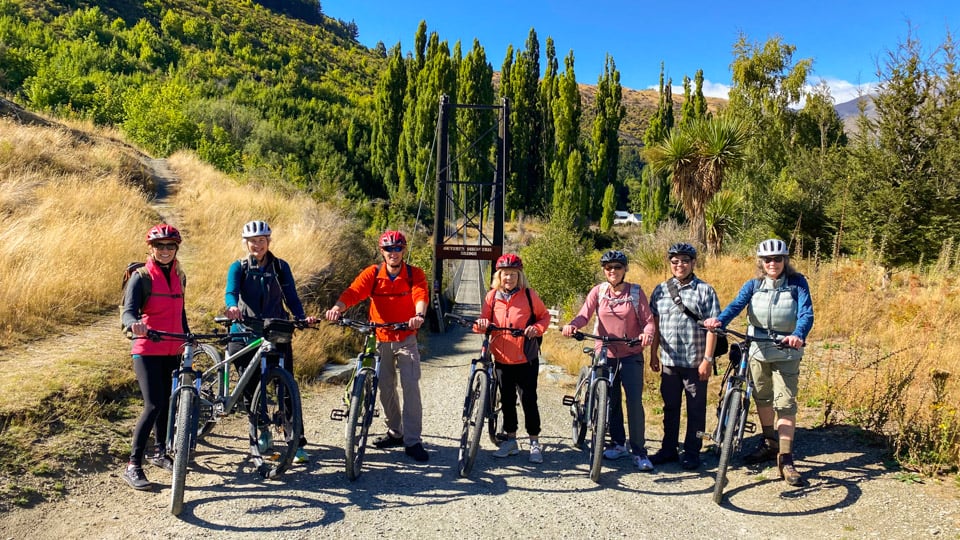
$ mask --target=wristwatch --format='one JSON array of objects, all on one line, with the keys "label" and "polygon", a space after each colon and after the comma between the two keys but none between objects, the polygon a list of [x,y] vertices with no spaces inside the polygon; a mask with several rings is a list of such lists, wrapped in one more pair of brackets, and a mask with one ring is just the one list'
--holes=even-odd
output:
[{"label": "wristwatch", "polygon": [[709,363],[713,363],[714,359],[713,357],[704,356],[703,360]]},{"label": "wristwatch", "polygon": [[422,313],[416,313],[415,316],[421,318],[425,318],[425,315]]}]

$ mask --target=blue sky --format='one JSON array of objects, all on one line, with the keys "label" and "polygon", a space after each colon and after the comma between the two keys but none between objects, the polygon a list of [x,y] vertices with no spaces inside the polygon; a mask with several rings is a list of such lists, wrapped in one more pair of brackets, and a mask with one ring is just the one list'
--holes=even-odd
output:
[{"label": "blue sky", "polygon": [[320,0],[325,15],[357,23],[360,43],[372,47],[380,40],[389,48],[399,41],[405,53],[412,49],[414,33],[421,19],[427,21],[427,29],[452,44],[460,39],[464,52],[470,49],[474,38],[478,38],[495,70],[500,70],[508,44],[522,50],[531,27],[536,29],[543,52],[548,35],[554,40],[561,67],[570,48],[574,51],[577,80],[594,85],[603,69],[607,52],[613,56],[624,87],[639,89],[657,87],[660,62],[677,87],[685,74],[692,78],[697,69],[704,69],[706,95],[725,97],[731,81],[732,47],[741,31],[752,42],[761,44],[776,34],[797,48],[793,59],[812,58],[815,62],[810,84],[826,79],[838,104],[857,96],[857,88],[876,83],[876,64],[908,36],[908,28],[929,53],[946,38],[947,28],[956,35],[960,30],[960,0],[848,0],[793,2],[748,0],[737,2],[690,0],[682,2],[537,0],[468,2],[453,0]]}]

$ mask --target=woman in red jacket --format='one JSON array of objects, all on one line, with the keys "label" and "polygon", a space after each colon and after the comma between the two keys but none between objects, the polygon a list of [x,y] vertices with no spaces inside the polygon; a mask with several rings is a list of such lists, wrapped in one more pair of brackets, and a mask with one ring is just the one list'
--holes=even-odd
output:
[{"label": "woman in red jacket", "polygon": [[[122,327],[135,337],[143,338],[149,329],[183,334],[189,332],[184,305],[184,278],[178,267],[177,254],[182,237],[176,228],[166,224],[151,227],[146,236],[149,252],[146,265],[132,274],[125,290],[122,317]],[[149,458],[150,462],[163,468],[172,469],[172,461],[166,454],[164,447],[167,430],[169,399],[173,371],[179,367],[179,350],[182,342],[167,340],[134,339],[131,350],[133,365],[144,401],[144,408],[135,426],[130,459],[121,477],[136,490],[148,490],[152,487],[145,475],[142,464],[150,431],[154,431],[157,452]]]},{"label": "woman in red jacket", "polygon": [[526,430],[530,440],[529,459],[530,463],[543,463],[542,450],[538,439],[541,427],[540,416],[537,402],[537,385],[539,370],[539,337],[547,330],[550,320],[550,315],[541,299],[528,285],[521,260],[516,254],[506,254],[497,259],[490,291],[486,295],[480,317],[475,324],[475,331],[482,333],[490,323],[500,327],[524,328],[523,336],[514,337],[507,333],[496,333],[491,336],[490,348],[500,375],[499,379],[504,426],[507,438],[494,453],[494,457],[501,458],[519,454],[519,449],[516,434],[519,422],[516,409],[517,391],[520,390]]}]

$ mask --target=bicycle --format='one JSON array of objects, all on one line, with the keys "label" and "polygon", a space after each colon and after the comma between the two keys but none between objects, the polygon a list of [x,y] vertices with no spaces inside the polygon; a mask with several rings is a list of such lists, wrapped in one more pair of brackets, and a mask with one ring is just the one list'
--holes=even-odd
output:
[{"label": "bicycle", "polygon": [[751,336],[729,329],[716,329],[711,331],[719,335],[731,335],[740,339],[740,342],[731,344],[728,355],[731,361],[726,370],[721,381],[717,415],[718,421],[717,426],[712,433],[698,432],[700,438],[712,441],[719,455],[713,499],[716,504],[720,504],[727,481],[726,476],[731,456],[741,449],[744,433],[754,433],[756,428],[755,424],[747,420],[751,401],[755,386],[749,366],[749,351],[752,343],[773,343],[778,349],[786,346],[781,339]]},{"label": "bicycle", "polygon": [[[495,332],[508,332],[514,337],[521,337],[524,329],[501,327],[489,323],[485,330],[479,356],[471,360],[471,364],[466,395],[464,401],[462,417],[463,424],[460,440],[458,463],[458,472],[461,477],[467,477],[471,471],[478,451],[481,434],[486,422],[490,439],[494,446],[502,442],[497,429],[502,426],[498,371],[489,351],[490,336]],[[445,317],[464,327],[473,327],[475,320],[448,313]]]},{"label": "bicycle", "polygon": [[378,387],[381,361],[375,332],[377,328],[388,328],[398,330],[408,329],[407,323],[378,323],[364,322],[342,317],[332,324],[352,328],[364,336],[364,344],[355,361],[355,366],[343,398],[345,409],[331,409],[330,420],[342,421],[346,419],[345,434],[345,471],[349,480],[354,481],[360,476],[370,427],[374,417],[380,416],[375,406]]},{"label": "bicycle", "polygon": [[606,433],[608,425],[609,401],[608,395],[610,387],[618,374],[620,365],[616,362],[613,368],[608,364],[607,345],[614,342],[622,342],[633,346],[641,342],[635,338],[618,338],[588,334],[577,331],[571,337],[579,342],[586,338],[592,338],[600,341],[600,348],[584,347],[582,352],[591,357],[591,366],[582,368],[574,395],[565,395],[562,400],[563,405],[569,407],[572,418],[572,439],[574,447],[581,448],[585,440],[587,430],[591,429],[590,458],[590,477],[595,483],[599,480]]},{"label": "bicycle", "polygon": [[[242,399],[244,390],[259,370],[260,378],[251,400],[248,415],[250,423],[249,440],[251,456],[259,474],[264,478],[273,478],[283,473],[291,464],[303,433],[300,393],[293,376],[284,368],[284,356],[274,345],[289,342],[295,329],[308,327],[307,322],[276,319],[263,319],[264,326],[263,335],[258,337],[251,331],[202,334],[182,334],[149,330],[147,339],[175,339],[184,341],[180,367],[173,374],[169,414],[173,421],[169,424],[165,445],[173,463],[170,510],[176,516],[182,511],[187,466],[198,439],[210,431],[221,418],[233,413]],[[214,341],[224,344],[230,339],[256,338],[234,354],[222,359],[216,348],[202,341]],[[231,376],[231,365],[235,359],[252,351],[259,362],[251,361],[235,381]],[[215,319],[218,324],[229,326],[235,322],[222,316]],[[277,432],[284,445],[274,443],[273,432]]]}]

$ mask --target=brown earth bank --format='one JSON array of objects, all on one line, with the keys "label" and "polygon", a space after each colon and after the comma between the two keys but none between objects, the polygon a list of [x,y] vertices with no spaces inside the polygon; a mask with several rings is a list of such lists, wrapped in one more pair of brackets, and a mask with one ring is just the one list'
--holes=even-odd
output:
[{"label": "brown earth bank", "polygon": [[[187,478],[184,512],[177,518],[168,513],[170,474],[155,467],[146,469],[155,489],[144,492],[133,491],[119,477],[123,456],[106,456],[66,479],[63,499],[0,513],[0,539],[76,538],[274,538],[357,537],[515,537],[556,538],[564,536],[666,538],[960,538],[960,505],[955,490],[887,468],[886,451],[854,428],[798,429],[796,452],[807,485],[794,489],[778,479],[774,468],[747,468],[737,461],[730,473],[726,499],[719,507],[711,501],[717,457],[706,451],[701,469],[686,472],[676,464],[661,465],[655,473],[637,472],[628,460],[605,462],[599,484],[589,480],[586,454],[569,446],[569,415],[560,398],[570,389],[547,369],[542,376],[538,399],[543,417],[544,464],[529,464],[525,444],[519,456],[499,460],[492,457],[492,445],[485,439],[470,479],[458,478],[456,465],[462,400],[470,357],[479,345],[479,337],[456,331],[430,337],[423,364],[424,441],[432,459],[424,465],[412,461],[399,450],[369,452],[362,477],[352,483],[345,477],[343,461],[343,423],[328,420],[330,409],[340,407],[342,387],[322,386],[305,389],[304,412],[311,461],[272,481],[261,480],[245,454],[246,426],[240,417],[227,420],[201,442]],[[647,446],[652,452],[659,447],[659,415],[647,404]]]}]

